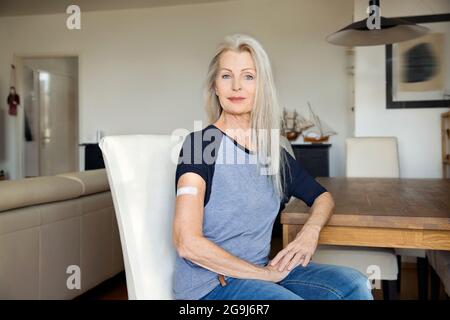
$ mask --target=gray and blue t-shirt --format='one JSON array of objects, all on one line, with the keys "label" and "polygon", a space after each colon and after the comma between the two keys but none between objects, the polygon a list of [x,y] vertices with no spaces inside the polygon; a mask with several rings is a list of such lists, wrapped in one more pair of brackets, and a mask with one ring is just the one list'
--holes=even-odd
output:
[{"label": "gray and blue t-shirt", "polygon": [[[179,179],[184,173],[191,172],[198,174],[205,180],[206,186],[204,202],[203,236],[235,256],[253,264],[263,266],[267,264],[274,221],[292,195],[311,206],[316,198],[326,190],[284,149],[287,169],[284,196],[281,201],[276,195],[270,177],[260,172],[256,163],[256,154],[244,147],[212,124],[202,130],[190,133],[186,138],[181,149],[175,179],[175,189]],[[220,284],[217,274],[177,255],[175,264],[174,289],[175,298],[193,300],[199,299],[207,294]]]}]

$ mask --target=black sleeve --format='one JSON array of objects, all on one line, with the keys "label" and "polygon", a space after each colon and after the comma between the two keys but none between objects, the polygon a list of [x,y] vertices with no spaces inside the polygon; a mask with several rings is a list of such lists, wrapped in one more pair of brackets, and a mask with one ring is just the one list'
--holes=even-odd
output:
[{"label": "black sleeve", "polygon": [[190,172],[195,173],[201,176],[205,181],[208,185],[208,171],[207,164],[203,160],[203,147],[201,142],[197,143],[196,135],[199,132],[193,132],[186,136],[180,151],[178,162],[176,170],[175,185],[176,189],[179,178],[185,173]]},{"label": "black sleeve", "polygon": [[204,201],[204,207],[208,202],[210,197],[212,180],[214,169],[214,165],[212,165],[208,162],[208,158],[205,159],[203,155],[206,144],[202,139],[202,131],[196,131],[187,135],[183,143],[179,156],[175,177],[175,193],[176,191],[179,178],[185,173],[191,172],[197,174],[202,177],[206,184],[206,187]]},{"label": "black sleeve", "polygon": [[311,207],[317,197],[323,193],[327,191],[324,187],[317,182],[304,168],[300,163],[291,156],[288,152],[283,149],[285,153],[286,163],[285,175],[286,183],[286,195],[285,202],[289,201],[290,197],[293,196],[303,201],[310,207]]}]

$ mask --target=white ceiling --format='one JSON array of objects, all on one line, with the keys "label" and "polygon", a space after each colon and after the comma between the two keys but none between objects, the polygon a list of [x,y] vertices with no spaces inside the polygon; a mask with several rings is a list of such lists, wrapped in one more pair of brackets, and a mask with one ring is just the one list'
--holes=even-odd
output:
[{"label": "white ceiling", "polygon": [[199,3],[207,3],[227,1],[233,1],[231,0],[37,0],[0,0],[0,17],[5,16],[32,15],[46,14],[65,13],[68,6],[74,4],[80,6],[81,12],[86,11],[95,11],[112,10],[138,8],[144,8],[162,6],[169,6]]}]

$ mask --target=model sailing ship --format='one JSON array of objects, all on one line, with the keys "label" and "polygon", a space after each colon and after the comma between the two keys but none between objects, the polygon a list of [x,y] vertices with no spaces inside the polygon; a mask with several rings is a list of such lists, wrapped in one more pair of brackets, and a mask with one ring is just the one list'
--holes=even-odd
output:
[{"label": "model sailing ship", "polygon": [[328,142],[330,136],[338,134],[333,130],[331,129],[329,125],[328,125],[316,115],[313,111],[310,103],[308,101],[308,105],[310,113],[310,119],[314,124],[314,126],[303,132],[304,141],[306,142],[319,143]]},{"label": "model sailing ship", "polygon": [[291,141],[296,140],[299,135],[305,130],[314,126],[314,124],[303,117],[295,111],[293,112],[288,112],[284,109],[283,114],[284,123],[283,121],[283,134],[287,139]]},{"label": "model sailing ship", "polygon": [[284,134],[288,140],[295,140],[302,133],[305,142],[317,143],[321,143],[328,142],[330,136],[338,134],[333,130],[322,120],[313,112],[312,108],[310,103],[308,101],[308,105],[310,113],[310,119],[308,120],[300,115],[295,110],[293,114],[289,114],[285,111],[283,112],[284,120],[284,125],[283,130]]}]

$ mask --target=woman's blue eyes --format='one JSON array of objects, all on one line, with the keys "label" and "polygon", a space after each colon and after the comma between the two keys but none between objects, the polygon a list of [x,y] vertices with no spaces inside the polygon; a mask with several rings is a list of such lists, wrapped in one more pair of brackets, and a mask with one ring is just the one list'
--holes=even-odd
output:
[{"label": "woman's blue eyes", "polygon": [[[251,75],[245,75],[245,78],[248,80],[252,80],[255,78]],[[222,75],[222,79],[228,79],[224,77],[230,77],[230,75],[226,74],[224,75]]]}]

